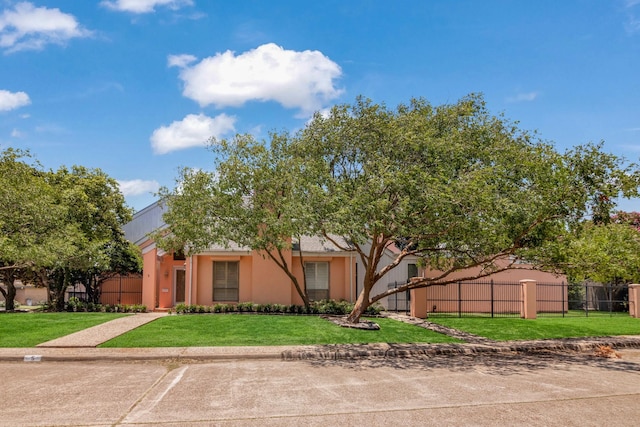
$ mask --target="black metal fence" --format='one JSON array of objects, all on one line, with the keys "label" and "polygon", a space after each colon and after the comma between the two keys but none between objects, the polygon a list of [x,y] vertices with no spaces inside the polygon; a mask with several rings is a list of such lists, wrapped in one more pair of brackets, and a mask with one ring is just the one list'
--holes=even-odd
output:
[{"label": "black metal fence", "polygon": [[[398,292],[387,297],[387,310],[391,311],[400,312],[404,312],[408,314],[410,310],[410,291],[403,292]],[[404,284],[405,283],[394,282],[388,284],[388,289],[393,289]]]},{"label": "black metal fence", "polygon": [[429,317],[519,317],[523,306],[522,288],[520,283],[504,282],[499,282],[492,280],[484,281],[480,280],[450,283],[446,285],[435,285],[427,288],[427,309]]},{"label": "black metal fence", "polygon": [[[427,288],[427,311],[429,317],[520,317],[523,311],[524,301],[521,282],[498,282],[493,280],[483,281],[452,282],[445,285],[434,285]],[[603,316],[628,315],[628,285],[568,284],[563,282],[551,283],[538,282],[536,286],[536,308],[538,317]],[[387,297],[386,306],[389,311],[410,312],[410,292],[402,292]],[[388,283],[389,289],[397,287],[400,283]]]},{"label": "black metal fence", "polygon": [[[628,285],[604,285],[591,283],[581,284],[544,284],[538,283],[538,317],[551,317],[560,315],[564,317],[605,316],[628,315],[629,311],[628,297],[629,293]],[[561,301],[564,308],[561,313],[548,309],[549,305],[557,306]],[[540,292],[546,290],[544,297],[540,298]]]}]

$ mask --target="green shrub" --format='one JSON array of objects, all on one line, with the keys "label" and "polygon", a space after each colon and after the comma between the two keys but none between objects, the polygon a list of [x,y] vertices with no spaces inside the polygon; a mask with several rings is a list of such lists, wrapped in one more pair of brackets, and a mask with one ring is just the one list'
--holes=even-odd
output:
[{"label": "green shrub", "polygon": [[256,311],[255,306],[252,302],[243,302],[245,303],[240,303],[236,305],[236,308],[238,312],[252,312]]},{"label": "green shrub", "polygon": [[[177,304],[173,310],[178,314],[207,313],[231,313],[235,312],[246,313],[252,312],[270,314],[270,313],[287,314],[307,314],[316,315],[320,314],[333,315],[345,315],[351,312],[354,305],[344,300],[337,301],[328,299],[329,300],[313,301],[308,308],[302,305],[291,304],[287,305],[265,303],[267,304],[257,304],[250,302],[246,302],[235,304],[229,304],[217,303],[211,306],[195,305],[188,305],[183,303]],[[367,308],[364,315],[371,316],[378,316],[383,309],[381,305],[377,303]],[[137,306],[127,307],[121,307],[119,311],[123,311],[127,309],[135,312],[146,311],[146,306],[142,309]]]},{"label": "green shrub", "polygon": [[381,312],[384,311],[384,307],[379,303],[375,303],[371,305],[365,310],[365,315],[370,316],[376,316],[380,315]]}]

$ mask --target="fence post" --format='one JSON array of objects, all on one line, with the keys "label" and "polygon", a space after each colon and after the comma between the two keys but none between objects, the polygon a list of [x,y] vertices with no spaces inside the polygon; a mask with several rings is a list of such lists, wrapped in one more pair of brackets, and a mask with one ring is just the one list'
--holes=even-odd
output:
[{"label": "fence post", "polygon": [[630,316],[636,318],[640,318],[640,284],[631,284],[628,286],[629,290],[629,312]]},{"label": "fence post", "polygon": [[427,318],[427,291],[426,287],[422,287],[424,288],[412,289],[410,291],[410,314],[412,317],[423,318]]},{"label": "fence post", "polygon": [[[568,311],[568,303],[569,305],[568,298],[568,283],[565,287],[565,282],[563,281],[561,282],[562,302],[562,316],[564,319],[565,315],[565,304],[566,302],[566,307]],[[566,294],[565,292],[566,289]]]},{"label": "fence post", "polygon": [[537,282],[535,280],[531,280],[525,279],[526,280],[519,280],[522,287],[523,304],[522,305],[521,317],[525,319],[536,319],[537,315],[537,303],[536,286]]},{"label": "fence post", "polygon": [[457,282],[458,286],[458,317],[461,318],[462,304],[461,286],[461,282],[459,281]]},{"label": "fence post", "polygon": [[[394,295],[395,301],[395,311],[398,312],[400,311],[398,307],[398,293],[397,291]],[[398,284],[396,280],[394,283],[394,288],[397,288]]]},{"label": "fence post", "polygon": [[491,318],[494,318],[494,281],[495,280],[491,279],[490,284],[491,303]]}]

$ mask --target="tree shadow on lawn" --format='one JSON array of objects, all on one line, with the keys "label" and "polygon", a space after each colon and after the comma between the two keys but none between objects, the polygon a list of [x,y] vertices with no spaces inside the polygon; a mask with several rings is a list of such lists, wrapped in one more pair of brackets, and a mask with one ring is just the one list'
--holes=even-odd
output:
[{"label": "tree shadow on lawn", "polygon": [[505,352],[493,353],[458,354],[436,355],[413,355],[409,357],[377,357],[349,359],[310,359],[305,362],[314,367],[334,366],[357,370],[375,368],[412,369],[421,369],[427,371],[445,369],[453,372],[478,371],[492,375],[516,375],[523,372],[548,369],[567,370],[577,366],[586,366],[615,371],[640,373],[640,362],[627,361],[615,358],[597,357],[594,352],[558,351],[541,351],[533,353]]}]

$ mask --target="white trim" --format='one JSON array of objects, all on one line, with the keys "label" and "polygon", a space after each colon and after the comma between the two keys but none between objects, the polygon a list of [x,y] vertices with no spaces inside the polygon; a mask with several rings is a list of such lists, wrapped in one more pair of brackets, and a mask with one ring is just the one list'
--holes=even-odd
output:
[{"label": "white trim", "polygon": [[143,248],[142,249],[142,255],[144,255],[150,252],[151,250],[156,249],[156,243],[154,242],[148,245]]},{"label": "white trim", "polygon": [[[325,257],[329,258],[340,257],[352,257],[353,251],[334,251],[312,252],[303,250],[303,258],[314,257]],[[300,251],[293,251],[293,256],[300,256]]]}]

